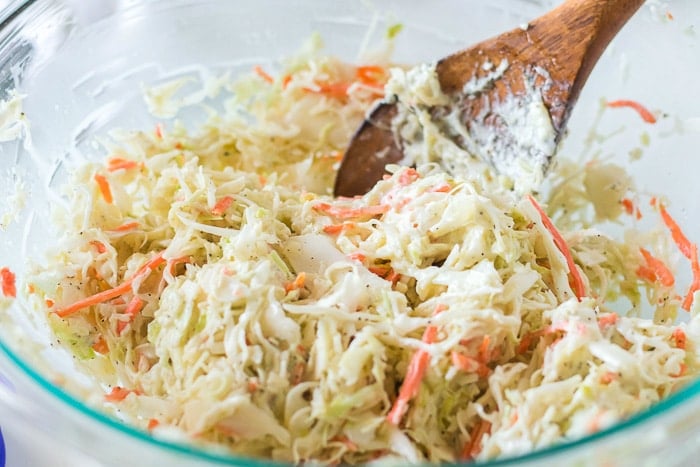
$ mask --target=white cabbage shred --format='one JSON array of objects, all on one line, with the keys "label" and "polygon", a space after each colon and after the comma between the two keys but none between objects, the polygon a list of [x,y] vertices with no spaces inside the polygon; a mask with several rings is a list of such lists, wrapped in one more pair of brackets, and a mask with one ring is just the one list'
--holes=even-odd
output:
[{"label": "white cabbage shred", "polygon": [[[587,208],[593,195],[597,219],[617,218],[621,197],[637,197],[624,173],[596,162],[563,176],[553,190],[549,210],[568,244],[586,292],[578,299],[567,261],[531,201],[509,190],[483,170],[464,177],[446,174],[435,163],[420,164],[416,170],[396,167],[365,196],[335,200],[330,194],[339,156],[385,82],[387,62],[360,72],[377,78],[360,80],[357,67],[323,56],[313,46],[268,78],[252,73],[226,85],[234,94],[225,111],[194,132],[173,123],[158,131],[122,132],[104,164],[88,164],[77,171],[68,191],[70,210],[57,215],[65,234],[46,264],[32,272],[32,297],[87,372],[104,385],[106,404],[135,424],[154,431],[177,429],[197,443],[215,443],[243,455],[295,462],[362,463],[376,459],[437,462],[508,456],[595,432],[662,399],[699,372],[700,328],[693,316],[689,323],[673,324],[682,299],[673,288],[642,280],[635,271],[644,263],[640,246],[665,259],[674,251],[668,234],[636,233],[617,240],[597,229]],[[397,422],[388,418],[415,355],[426,355],[427,365]],[[421,125],[422,142],[413,149],[428,152],[432,161],[443,151],[460,151],[429,125]],[[616,174],[625,186],[604,199],[596,198],[595,175]],[[72,311],[75,302],[124,284],[121,293]],[[438,89],[424,89],[414,98],[430,103],[445,101]],[[654,320],[634,317],[644,305],[653,309]],[[96,174],[110,185],[111,203],[96,181]],[[391,86],[411,86],[401,69]],[[170,113],[170,104],[158,101],[158,107]]]}]

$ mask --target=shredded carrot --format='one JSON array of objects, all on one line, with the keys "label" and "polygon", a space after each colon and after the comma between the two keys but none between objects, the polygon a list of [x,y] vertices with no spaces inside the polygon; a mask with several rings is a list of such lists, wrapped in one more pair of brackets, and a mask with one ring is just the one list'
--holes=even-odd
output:
[{"label": "shredded carrot", "polygon": [[657,120],[653,113],[648,110],[648,109],[638,102],[631,100],[615,100],[613,101],[609,101],[605,104],[610,108],[628,107],[636,111],[644,122],[652,124],[657,122]]},{"label": "shredded carrot", "polygon": [[157,419],[153,418],[150,418],[147,427],[148,430],[152,430],[156,428],[160,423]]},{"label": "shredded carrot", "polygon": [[450,191],[451,190],[451,186],[449,184],[445,183],[441,183],[429,189],[428,192],[435,193],[446,193]]},{"label": "shredded carrot", "polygon": [[358,261],[362,263],[366,260],[366,255],[360,252],[354,252],[347,255],[349,259]]},{"label": "shredded carrot", "polygon": [[92,349],[96,352],[100,354],[106,354],[109,350],[108,344],[102,335],[99,335],[95,341],[92,346]]},{"label": "shredded carrot", "polygon": [[268,83],[272,84],[274,82],[274,78],[266,72],[264,71],[260,65],[256,65],[255,67],[254,65],[253,71],[261,78]]},{"label": "shredded carrot", "polygon": [[214,206],[211,211],[213,215],[220,216],[224,214],[228,210],[232,204],[235,199],[231,196],[224,196],[216,202]]},{"label": "shredded carrot", "polygon": [[384,214],[389,210],[389,206],[385,205],[378,205],[355,208],[348,208],[331,205],[327,203],[319,203],[312,207],[318,211],[339,219],[349,219],[365,217],[372,217]]},{"label": "shredded carrot", "polygon": [[461,454],[461,460],[473,460],[480,453],[482,448],[481,443],[484,435],[490,432],[491,427],[491,423],[485,420],[481,419],[477,424],[470,435],[470,439],[465,445]]},{"label": "shredded carrot", "polygon": [[545,227],[551,234],[555,244],[565,257],[573,283],[573,290],[579,300],[586,295],[585,285],[573,259],[571,252],[566,242],[554,225],[550,218],[549,218],[541,207],[531,195],[527,195],[528,198],[538,212]]},{"label": "shredded carrot", "polygon": [[675,347],[684,350],[686,349],[687,337],[684,331],[680,328],[675,328],[672,334],[675,343]]},{"label": "shredded carrot", "polygon": [[47,298],[46,300],[45,298],[45,304],[47,308],[52,308],[55,304],[56,303],[52,300]]},{"label": "shredded carrot", "polygon": [[490,335],[484,335],[483,339],[478,352],[478,360],[484,363],[488,362],[490,358],[489,355]]},{"label": "shredded carrot", "polygon": [[622,205],[624,209],[627,214],[632,215],[634,212],[635,208],[634,204],[632,200],[628,198],[623,198],[620,202]]},{"label": "shredded carrot", "polygon": [[618,314],[614,312],[610,312],[612,313],[607,313],[603,315],[599,315],[598,319],[598,323],[601,328],[605,328],[615,324],[618,322],[619,318]]},{"label": "shredded carrot", "polygon": [[293,281],[288,283],[284,285],[285,293],[289,293],[289,292],[303,288],[305,284],[306,277],[306,273],[302,271],[296,277]]},{"label": "shredded carrot", "polygon": [[484,363],[474,358],[465,355],[456,351],[451,351],[451,359],[454,366],[467,373],[477,373],[481,377],[487,376],[490,370]]},{"label": "shredded carrot", "polygon": [[406,186],[412,183],[420,177],[419,173],[414,169],[409,167],[402,172],[399,176],[398,181],[400,186]]},{"label": "shredded carrot", "polygon": [[133,322],[137,314],[140,312],[144,305],[144,302],[139,296],[135,295],[130,301],[124,313],[129,319],[125,321],[117,321],[117,335],[121,335],[122,333],[129,323]]},{"label": "shredded carrot", "polygon": [[128,222],[118,226],[108,231],[113,232],[123,232],[135,229],[139,227],[139,222],[133,221],[132,222]]},{"label": "shredded carrot", "polygon": [[655,207],[656,207],[657,204],[657,200],[656,196],[652,196],[649,202],[650,206]]},{"label": "shredded carrot", "polygon": [[682,361],[679,365],[679,370],[677,373],[673,374],[669,375],[675,378],[684,376],[687,372],[687,365],[683,362]]},{"label": "shredded carrot", "polygon": [[94,246],[98,253],[101,254],[106,252],[107,250],[105,245],[101,241],[95,240],[93,240],[88,243],[93,246]]},{"label": "shredded carrot", "polygon": [[617,379],[618,379],[619,375],[617,373],[610,371],[608,371],[601,375],[600,380],[601,384],[609,384]]},{"label": "shredded carrot", "polygon": [[327,225],[323,227],[323,232],[332,235],[336,235],[340,233],[343,229],[343,225],[341,224],[330,224],[332,225]]},{"label": "shredded carrot", "polygon": [[248,380],[247,387],[247,389],[249,393],[253,393],[259,388],[259,384],[257,380],[258,379],[253,378],[253,379]]},{"label": "shredded carrot", "polygon": [[[408,366],[404,380],[399,391],[399,394],[387,416],[388,422],[394,425],[398,425],[408,408],[408,405],[411,399],[416,396],[420,388],[420,384],[430,360],[430,354],[423,349],[419,349],[414,353]],[[422,341],[427,344],[431,344],[436,340],[438,331],[436,326],[428,325],[426,328],[422,337]],[[433,316],[445,310],[444,305],[437,305],[433,314]]]},{"label": "shredded carrot", "polygon": [[670,215],[663,204],[659,204],[659,211],[664,223],[670,231],[672,238],[677,245],[682,254],[687,258],[692,260],[692,244],[685,235],[677,223]]},{"label": "shredded carrot", "polygon": [[129,394],[133,393],[139,395],[141,391],[126,389],[120,386],[114,386],[109,394],[106,394],[104,398],[106,402],[119,402],[124,400]]},{"label": "shredded carrot", "polygon": [[700,289],[700,263],[698,259],[698,248],[696,244],[691,244],[691,265],[693,277],[692,282],[687,293],[685,298],[682,304],[682,308],[689,311],[693,303],[694,297],[694,293]]},{"label": "shredded carrot", "polygon": [[283,90],[286,89],[292,80],[292,76],[291,74],[287,74],[283,76],[282,81],[282,88]]},{"label": "shredded carrot", "polygon": [[676,282],[672,272],[670,270],[661,260],[653,256],[649,251],[644,248],[640,248],[640,251],[646,262],[646,266],[654,273],[654,275],[663,286],[670,287]]},{"label": "shredded carrot", "polygon": [[14,298],[16,297],[16,277],[14,273],[7,267],[0,268],[0,280],[2,284],[2,292],[5,297]]},{"label": "shredded carrot", "polygon": [[184,149],[184,145],[180,142],[176,142],[174,145],[174,148],[177,149],[181,150]]},{"label": "shredded carrot", "polygon": [[510,426],[513,426],[518,421],[519,417],[517,410],[514,410],[510,418],[509,422]]},{"label": "shredded carrot", "polygon": [[647,282],[654,283],[658,280],[655,272],[650,268],[641,264],[636,271],[636,275],[640,278],[647,281]]},{"label": "shredded carrot", "polygon": [[340,99],[348,96],[349,83],[339,82],[336,83],[315,83],[317,86],[313,88],[307,87],[304,88],[305,91],[318,94],[322,94],[331,97]]},{"label": "shredded carrot", "polygon": [[672,11],[666,11],[666,15],[667,19],[672,21],[673,19],[674,21],[674,17],[672,13],[670,12]]},{"label": "shredded carrot", "polygon": [[533,341],[543,335],[545,331],[544,329],[540,329],[540,330],[529,332],[522,336],[517,349],[518,353],[521,354],[527,351],[530,347]]},{"label": "shredded carrot", "polygon": [[365,84],[373,86],[381,85],[387,80],[387,72],[384,67],[376,65],[366,65],[362,66],[358,66],[356,70],[356,76],[357,80]]},{"label": "shredded carrot", "polygon": [[155,135],[158,139],[162,139],[163,137],[163,126],[161,123],[157,123],[154,131]]},{"label": "shredded carrot", "polygon": [[659,211],[663,221],[669,230],[674,241],[683,255],[690,260],[693,277],[692,282],[686,295],[682,303],[682,308],[689,311],[693,303],[694,298],[694,293],[700,289],[700,263],[698,259],[698,248],[696,244],[691,242],[682,231],[679,225],[670,215],[663,204],[659,204]]},{"label": "shredded carrot", "polygon": [[84,308],[108,301],[112,299],[120,296],[131,290],[132,284],[136,279],[139,279],[147,275],[165,261],[161,252],[139,268],[133,276],[114,288],[106,290],[80,300],[63,308],[54,311],[59,317],[64,318]]},{"label": "shredded carrot", "polygon": [[112,157],[107,162],[107,171],[113,172],[119,170],[130,170],[143,167],[143,164],[135,161],[118,157]]},{"label": "shredded carrot", "polygon": [[385,278],[386,280],[390,282],[394,285],[401,279],[401,275],[392,268]]},{"label": "shredded carrot", "polygon": [[314,209],[337,219],[354,219],[360,217],[372,217],[381,215],[389,210],[389,206],[383,205],[367,206],[359,208],[346,208],[325,203],[319,203],[314,206]]},{"label": "shredded carrot", "polygon": [[35,286],[33,284],[29,283],[27,286],[28,293],[33,294],[35,291]]},{"label": "shredded carrot", "polygon": [[102,196],[106,203],[111,204],[113,200],[111,189],[108,181],[103,175],[99,174],[95,174],[94,179],[97,184]]}]

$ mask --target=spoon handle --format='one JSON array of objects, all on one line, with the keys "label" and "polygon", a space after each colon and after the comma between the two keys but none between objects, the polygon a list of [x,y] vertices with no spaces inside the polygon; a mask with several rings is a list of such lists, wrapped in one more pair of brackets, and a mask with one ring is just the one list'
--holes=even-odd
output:
[{"label": "spoon handle", "polygon": [[609,43],[645,1],[643,0],[569,0],[531,23],[531,27],[528,31],[529,37],[539,50],[533,52],[540,56],[542,50],[548,51],[553,64],[558,66],[559,70],[550,70],[550,73],[557,71],[556,80],[573,83],[569,100],[575,100],[594,66]]}]

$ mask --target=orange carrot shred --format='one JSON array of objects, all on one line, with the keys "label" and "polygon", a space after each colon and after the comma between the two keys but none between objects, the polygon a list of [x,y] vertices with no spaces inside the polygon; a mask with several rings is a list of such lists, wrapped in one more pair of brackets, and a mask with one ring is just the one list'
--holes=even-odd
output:
[{"label": "orange carrot shred", "polygon": [[636,275],[640,278],[647,281],[647,282],[654,283],[657,281],[657,276],[655,272],[647,266],[641,265],[636,269]]},{"label": "orange carrot shred", "polygon": [[16,277],[14,273],[7,267],[0,268],[0,279],[2,286],[2,292],[5,297],[14,298],[16,297]]},{"label": "orange carrot shred", "polygon": [[155,269],[165,261],[165,260],[160,252],[137,270],[135,274],[121,284],[111,289],[106,290],[80,300],[63,308],[54,311],[59,317],[64,318],[84,308],[108,301],[112,299],[120,296],[131,290],[132,284],[135,280],[145,276]]},{"label": "orange carrot shred", "polygon": [[94,179],[97,184],[102,196],[106,203],[111,204],[113,200],[111,189],[108,181],[103,175],[99,174],[95,174]]},{"label": "orange carrot shred", "polygon": [[99,335],[95,341],[92,346],[92,349],[96,352],[100,354],[106,354],[109,350],[108,345],[106,341],[102,335]]},{"label": "orange carrot shred", "polygon": [[268,83],[272,84],[274,82],[274,78],[266,72],[264,71],[260,65],[256,65],[255,67],[254,65],[253,71],[261,78]]},{"label": "orange carrot shred", "polygon": [[687,342],[687,337],[684,331],[680,328],[675,328],[672,334],[675,343],[675,347],[681,349],[685,350]]},{"label": "orange carrot shred", "polygon": [[657,120],[653,113],[648,110],[648,109],[638,102],[631,100],[615,100],[613,101],[609,101],[605,104],[610,108],[628,107],[636,111],[644,122],[652,124],[657,122]]},{"label": "orange carrot shred", "polygon": [[[394,425],[398,425],[408,409],[408,405],[411,399],[416,396],[420,388],[420,384],[430,361],[430,354],[423,349],[419,349],[414,353],[408,366],[404,380],[399,391],[399,394],[387,416],[388,422]],[[422,341],[427,344],[433,344],[437,336],[437,327],[429,324],[426,328],[422,337]],[[445,310],[443,306],[437,305],[433,315],[435,315]]]},{"label": "orange carrot shred", "polygon": [[129,394],[133,393],[139,395],[140,393],[139,391],[126,389],[120,386],[113,386],[110,393],[105,395],[104,399],[108,402],[119,402],[124,400]]},{"label": "orange carrot shred", "polygon": [[682,361],[679,365],[679,371],[676,373],[669,376],[676,377],[680,377],[684,376],[687,372],[687,365],[683,362]]},{"label": "orange carrot shred", "polygon": [[473,460],[480,453],[482,448],[481,443],[484,435],[490,432],[491,427],[491,423],[485,420],[480,420],[470,435],[470,439],[465,445],[461,454],[461,460]]},{"label": "orange carrot shred", "polygon": [[366,259],[366,255],[360,252],[353,252],[348,255],[348,259],[355,260],[360,262],[364,262]]},{"label": "orange carrot shred", "polygon": [[305,284],[306,277],[306,273],[302,271],[296,277],[293,281],[286,284],[284,288],[286,293],[303,288]]},{"label": "orange carrot shred", "polygon": [[573,259],[571,252],[566,242],[554,225],[550,218],[549,218],[541,207],[531,195],[526,196],[538,212],[545,227],[551,234],[555,244],[565,257],[573,283],[573,290],[579,300],[586,295],[585,285]]},{"label": "orange carrot shred", "polygon": [[692,282],[687,293],[685,298],[682,304],[682,308],[689,311],[693,303],[694,297],[694,293],[700,289],[700,263],[698,259],[698,248],[696,244],[691,244],[691,265],[693,277]]},{"label": "orange carrot shred", "polygon": [[343,225],[341,224],[330,224],[332,225],[327,225],[323,227],[323,232],[332,235],[336,235],[340,233],[343,229]]},{"label": "orange carrot shred", "polygon": [[291,81],[292,81],[292,77],[291,74],[286,74],[282,79],[282,89],[286,89]]},{"label": "orange carrot shred", "polygon": [[108,231],[113,232],[124,232],[135,229],[139,227],[139,222],[133,221],[132,222],[128,222],[118,226]]},{"label": "orange carrot shred", "polygon": [[402,172],[399,176],[398,181],[399,185],[406,186],[412,183],[420,177],[419,173],[414,169],[409,167]]},{"label": "orange carrot shred", "polygon": [[152,430],[156,428],[160,423],[157,419],[153,418],[150,418],[147,427],[148,430]]},{"label": "orange carrot shred", "polygon": [[90,245],[94,246],[98,253],[101,254],[106,252],[106,246],[101,241],[95,240],[91,240],[93,241],[89,241]]},{"label": "orange carrot shred", "polygon": [[443,183],[430,188],[428,191],[432,193],[446,193],[450,191],[451,190],[451,186],[447,183]]},{"label": "orange carrot shred", "polygon": [[348,83],[339,82],[337,83],[316,83],[316,88],[305,87],[304,90],[308,92],[325,95],[338,99],[347,97],[349,87]]},{"label": "orange carrot shred", "polygon": [[127,315],[128,319],[127,321],[117,321],[117,335],[121,335],[122,333],[129,323],[133,322],[137,314],[140,312],[144,305],[143,300],[139,296],[135,295],[128,304],[124,314]]},{"label": "orange carrot shred", "polygon": [[55,304],[56,303],[52,300],[47,298],[46,300],[45,298],[45,304],[47,308],[52,308]]},{"label": "orange carrot shred", "polygon": [[231,196],[224,196],[216,202],[214,206],[211,211],[213,215],[220,216],[224,214],[229,208],[232,204],[235,199]]},{"label": "orange carrot shred", "polygon": [[478,357],[479,361],[484,363],[489,361],[489,352],[490,338],[488,335],[484,335],[483,339],[478,352]]},{"label": "orange carrot shred", "polygon": [[672,272],[670,270],[661,260],[653,256],[649,251],[644,248],[640,248],[640,251],[645,260],[647,267],[653,271],[654,275],[663,286],[670,287],[676,282]]},{"label": "orange carrot shred", "polygon": [[327,203],[319,203],[312,207],[316,210],[341,220],[365,217],[372,217],[386,213],[389,209],[389,206],[385,205],[378,205],[355,208],[348,208],[331,205]]},{"label": "orange carrot shred", "polygon": [[608,371],[601,375],[600,380],[601,384],[609,384],[618,378],[618,374],[610,371]]},{"label": "orange carrot shred", "polygon": [[356,78],[361,82],[365,84],[375,86],[383,84],[386,80],[387,76],[387,73],[384,67],[376,65],[365,65],[363,66],[358,66],[356,70]]},{"label": "orange carrot shred", "polygon": [[162,139],[163,137],[163,126],[161,123],[157,123],[154,131],[155,135],[158,139]]},{"label": "orange carrot shred", "polygon": [[619,318],[618,314],[614,312],[610,312],[612,313],[608,313],[598,316],[598,323],[601,328],[605,328],[615,324],[618,322]]},{"label": "orange carrot shred", "polygon": [[692,245],[691,243],[682,231],[680,227],[674,219],[670,215],[664,206],[660,203],[659,208],[660,214],[664,223],[670,231],[672,238],[677,245],[683,255],[692,260]]},{"label": "orange carrot shred", "polygon": [[632,200],[628,198],[624,198],[620,201],[624,209],[627,214],[632,215],[634,212],[635,208],[634,204]]},{"label": "orange carrot shred", "polygon": [[107,162],[107,171],[113,172],[119,170],[128,170],[140,168],[144,165],[132,160],[116,157],[112,157]]}]

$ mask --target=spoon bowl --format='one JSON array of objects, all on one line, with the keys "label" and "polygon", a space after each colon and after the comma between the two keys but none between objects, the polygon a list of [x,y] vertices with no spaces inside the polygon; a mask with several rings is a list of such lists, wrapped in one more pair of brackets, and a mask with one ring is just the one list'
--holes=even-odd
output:
[{"label": "spoon bowl", "polygon": [[[545,176],[560,140],[564,134],[570,113],[591,71],[610,41],[644,2],[644,0],[569,0],[553,10],[527,24],[439,60],[434,68],[442,90],[450,99],[451,105],[430,110],[436,120],[452,112],[457,112],[458,120],[467,131],[451,132],[444,126],[452,139],[469,154],[488,163],[500,174],[508,176],[519,191],[527,192],[536,188]],[[337,175],[334,192],[338,196],[353,196],[367,192],[383,176],[387,164],[413,162],[405,160],[401,142],[393,122],[398,112],[397,102],[385,101],[378,104],[359,128],[346,151]],[[451,171],[464,169],[462,164],[445,167]],[[541,120],[543,114],[548,131],[542,131]]]}]

